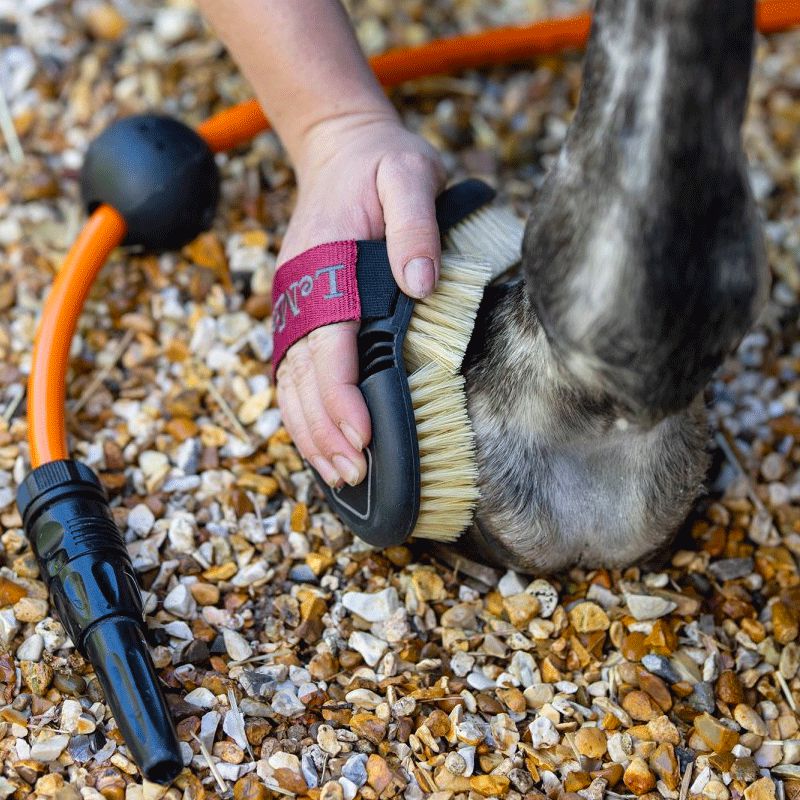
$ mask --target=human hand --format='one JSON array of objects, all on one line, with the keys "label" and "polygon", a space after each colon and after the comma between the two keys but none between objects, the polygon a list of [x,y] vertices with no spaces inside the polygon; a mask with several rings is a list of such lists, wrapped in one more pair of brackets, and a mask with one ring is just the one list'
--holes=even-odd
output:
[{"label": "human hand", "polygon": [[[279,265],[317,244],[344,239],[385,239],[394,278],[403,292],[418,299],[429,295],[437,284],[440,262],[440,237],[435,215],[435,199],[446,178],[439,155],[425,140],[407,131],[393,113],[382,114],[344,115],[318,123],[305,134],[302,146],[295,149],[299,197],[278,258]],[[277,373],[279,403],[285,425],[299,450],[329,485],[357,484],[366,476],[366,461],[362,451],[371,438],[370,416],[358,386],[357,321],[328,325],[314,331],[288,349]]]}]

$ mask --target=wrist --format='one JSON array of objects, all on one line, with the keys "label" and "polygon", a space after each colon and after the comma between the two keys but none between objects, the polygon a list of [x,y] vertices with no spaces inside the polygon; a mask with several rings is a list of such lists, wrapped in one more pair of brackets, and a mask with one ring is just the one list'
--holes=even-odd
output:
[{"label": "wrist", "polygon": [[306,174],[312,173],[330,160],[332,156],[341,151],[347,144],[380,129],[402,128],[400,117],[389,101],[384,98],[382,102],[360,103],[357,109],[336,109],[306,122],[287,148],[300,182]]}]

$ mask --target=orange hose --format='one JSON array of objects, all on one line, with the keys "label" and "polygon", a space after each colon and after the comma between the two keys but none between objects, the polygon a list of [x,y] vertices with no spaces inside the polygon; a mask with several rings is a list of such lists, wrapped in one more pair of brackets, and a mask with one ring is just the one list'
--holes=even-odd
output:
[{"label": "orange hose", "polygon": [[[528,26],[499,28],[484,32],[437,40],[419,46],[392,49],[369,60],[379,81],[386,87],[392,87],[409,80],[471,68],[511,62],[582,47],[588,36],[591,19],[588,13],[574,16],[536,22]],[[250,99],[220,112],[201,124],[197,130],[215,153],[243,144],[259,133],[269,129],[270,125],[256,99]]]},{"label": "orange hose", "polygon": [[[68,457],[64,411],[66,374],[70,344],[85,300],[93,281],[111,251],[124,240],[126,227],[121,215],[111,207],[103,205],[93,213],[67,256],[45,304],[34,348],[28,392],[29,439],[33,466]],[[561,19],[541,21],[522,27],[511,27],[435,41],[416,47],[394,49],[371,59],[371,64],[382,85],[389,87],[413,79],[470,68],[517,61],[582,47],[588,38],[591,16],[586,13]],[[270,126],[256,100],[249,100],[214,115],[199,126],[198,131],[215,153],[243,144]],[[773,33],[800,24],[800,0],[762,0],[757,5],[757,28],[763,33]]]},{"label": "orange hose", "polygon": [[65,417],[66,378],[71,342],[85,301],[93,282],[112,250],[122,242],[126,233],[126,225],[121,215],[109,205],[101,205],[89,218],[67,255],[45,302],[33,352],[31,372],[29,377],[27,409],[32,467],[55,460],[68,458]]},{"label": "orange hose", "polygon": [[[538,56],[583,48],[588,38],[591,21],[589,12],[573,16],[536,22],[526,26],[507,27],[434,41],[418,46],[393,49],[370,59],[371,66],[382,85],[392,87],[406,81],[433,75],[524,60]],[[269,129],[270,125],[257,100],[251,99],[226,109],[211,117],[198,127],[198,131],[215,153],[244,144],[259,133]],[[762,0],[756,6],[756,24],[761,33],[774,33],[800,24],[800,0]]]}]

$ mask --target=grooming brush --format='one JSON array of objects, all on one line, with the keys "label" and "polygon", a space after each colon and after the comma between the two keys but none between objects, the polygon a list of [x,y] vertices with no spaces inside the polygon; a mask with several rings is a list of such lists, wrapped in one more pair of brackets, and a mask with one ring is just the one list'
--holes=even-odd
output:
[{"label": "grooming brush", "polygon": [[[489,205],[495,192],[479,180],[468,180],[447,190],[437,199],[437,221],[445,242],[437,290],[426,300],[415,301],[400,292],[393,280],[384,241],[336,242],[314,248],[280,267],[274,289],[276,336],[274,370],[290,345],[321,324],[359,318],[359,384],[372,420],[372,439],[366,451],[367,477],[356,487],[330,488],[316,476],[331,506],[359,538],[378,546],[398,545],[412,536],[454,542],[469,525],[478,499],[474,440],[467,411],[464,381],[460,371],[486,284],[519,260],[523,224],[509,211]],[[317,290],[317,277],[337,275]]]}]

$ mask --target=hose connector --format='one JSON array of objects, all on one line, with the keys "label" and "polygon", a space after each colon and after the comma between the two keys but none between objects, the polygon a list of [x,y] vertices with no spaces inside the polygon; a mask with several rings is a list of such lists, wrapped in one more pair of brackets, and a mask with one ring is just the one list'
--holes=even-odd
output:
[{"label": "hose connector", "polygon": [[94,667],[107,701],[134,761],[148,780],[161,783],[170,782],[182,769],[182,758],[176,733],[145,642],[143,608],[135,573],[120,532],[113,519],[106,493],[92,469],[74,459],[48,462],[29,473],[18,490],[17,505],[59,619],[79,651]]}]

